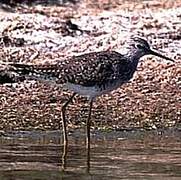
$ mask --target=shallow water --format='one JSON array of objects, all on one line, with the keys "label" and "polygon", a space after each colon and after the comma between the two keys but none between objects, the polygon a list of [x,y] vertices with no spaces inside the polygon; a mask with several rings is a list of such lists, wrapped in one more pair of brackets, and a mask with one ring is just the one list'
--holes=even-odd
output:
[{"label": "shallow water", "polygon": [[160,179],[177,180],[181,179],[181,131],[177,129],[169,129],[171,130],[155,131],[147,131],[139,130],[120,132],[93,132],[91,137],[90,166],[88,168],[87,154],[84,139],[85,139],[84,132],[78,130],[75,132],[69,135],[69,145],[67,151],[66,161],[63,161],[65,170],[62,169],[62,158],[63,150],[61,134],[59,131],[43,132],[34,131],[32,132],[16,132],[2,133],[0,139],[0,180],[22,180],[26,179],[30,180],[34,179],[39,180],[50,180],[63,179],[68,180],[72,179],[83,180],[91,179],[95,180],[120,179]]}]

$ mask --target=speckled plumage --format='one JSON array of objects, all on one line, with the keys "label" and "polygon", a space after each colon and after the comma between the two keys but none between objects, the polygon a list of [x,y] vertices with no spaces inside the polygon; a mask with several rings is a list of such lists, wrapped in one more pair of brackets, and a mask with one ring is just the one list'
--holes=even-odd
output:
[{"label": "speckled plumage", "polygon": [[[71,89],[73,88],[69,88],[71,84],[82,86],[87,88],[95,87],[97,91],[104,91],[108,89],[113,89],[117,87],[130,79],[136,69],[137,64],[133,64],[130,60],[119,53],[112,51],[104,51],[100,52],[95,52],[72,57],[64,60],[52,65],[35,65],[15,64],[12,65],[16,68],[16,72],[20,73],[20,74],[32,76],[38,79],[51,80],[55,81],[58,84],[68,84],[67,88]],[[90,93],[86,95],[90,97]],[[99,95],[102,93],[98,93]],[[87,94],[82,94],[85,95]]]},{"label": "speckled plumage", "polygon": [[72,57],[58,62],[57,64],[47,65],[32,65],[16,64],[12,64],[16,69],[15,71],[25,75],[30,75],[38,79],[50,80],[59,84],[65,84],[67,88],[81,95],[88,96],[89,98],[93,98],[107,92],[112,91],[131,79],[133,75],[136,70],[139,59],[143,56],[147,54],[152,54],[171,60],[168,58],[158,54],[150,49],[148,42],[143,39],[139,38],[135,38],[131,39],[128,45],[128,52],[123,55],[119,53],[114,51],[110,51],[94,52]]}]

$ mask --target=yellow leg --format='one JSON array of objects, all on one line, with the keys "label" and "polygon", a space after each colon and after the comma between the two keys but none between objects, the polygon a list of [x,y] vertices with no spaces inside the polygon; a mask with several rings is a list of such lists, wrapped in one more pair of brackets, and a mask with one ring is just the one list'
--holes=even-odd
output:
[{"label": "yellow leg", "polygon": [[92,108],[93,102],[92,98],[90,101],[89,112],[89,113],[86,124],[86,135],[87,133],[86,141],[86,145],[87,149],[90,149],[90,129],[91,121],[90,123],[91,115]]},{"label": "yellow leg", "polygon": [[66,169],[67,155],[67,144],[64,144],[63,148],[62,161],[62,170],[64,171]]},{"label": "yellow leg", "polygon": [[90,166],[90,129],[91,121],[90,123],[91,115],[92,107],[93,103],[93,99],[91,99],[90,102],[89,113],[88,118],[86,124],[86,141],[87,155],[87,172],[89,172]]},{"label": "yellow leg", "polygon": [[66,120],[65,116],[66,108],[68,105],[72,100],[76,94],[77,93],[73,93],[73,94],[68,100],[62,107],[62,120],[63,134],[64,146],[66,146],[68,141],[67,135],[66,124]]}]

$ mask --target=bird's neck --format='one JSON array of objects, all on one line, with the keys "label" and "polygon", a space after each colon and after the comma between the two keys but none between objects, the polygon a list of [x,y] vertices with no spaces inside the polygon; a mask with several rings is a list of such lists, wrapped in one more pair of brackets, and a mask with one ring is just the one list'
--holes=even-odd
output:
[{"label": "bird's neck", "polygon": [[125,58],[126,56],[127,58],[131,63],[134,69],[136,70],[138,63],[141,57],[143,56],[140,52],[136,51],[135,52],[133,51],[128,51],[125,55],[124,53]]}]

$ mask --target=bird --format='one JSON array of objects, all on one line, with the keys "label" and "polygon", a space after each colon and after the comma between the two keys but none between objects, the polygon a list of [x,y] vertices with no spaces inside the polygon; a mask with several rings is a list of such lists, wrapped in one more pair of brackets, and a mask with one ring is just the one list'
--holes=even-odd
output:
[{"label": "bird", "polygon": [[93,103],[97,97],[110,92],[120,87],[132,79],[134,74],[137,69],[138,63],[141,57],[148,55],[152,55],[174,62],[174,60],[168,57],[163,55],[152,49],[146,39],[139,37],[131,37],[128,44],[126,46],[128,52],[122,53],[111,50],[87,53],[80,55],[67,58],[62,61],[59,61],[54,64],[50,64],[46,65],[45,64],[39,65],[27,64],[13,63],[9,64],[13,67],[12,69],[17,73],[26,76],[33,77],[37,79],[49,80],[57,84],[63,84],[66,88],[72,92],[72,94],[62,107],[61,111],[62,117],[63,137],[64,141],[64,145],[66,145],[68,141],[67,135],[66,122],[66,112],[67,106],[71,103],[73,99],[77,94],[88,98],[89,102],[89,111],[88,116],[86,122],[86,146],[89,150],[90,146],[90,134],[91,116]]}]

